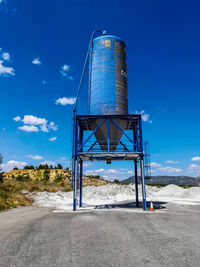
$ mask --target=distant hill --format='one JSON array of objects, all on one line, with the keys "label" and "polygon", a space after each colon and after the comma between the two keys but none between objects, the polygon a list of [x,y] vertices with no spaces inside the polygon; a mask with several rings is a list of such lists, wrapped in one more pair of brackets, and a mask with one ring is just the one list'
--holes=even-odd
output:
[{"label": "distant hill", "polygon": [[[152,176],[151,179],[146,179],[146,184],[159,184],[168,185],[168,184],[183,185],[200,186],[200,178],[196,178],[188,176]],[[121,181],[121,183],[135,183],[135,178],[136,177],[132,176],[126,179]],[[139,176],[139,180],[140,182],[140,178]]]}]

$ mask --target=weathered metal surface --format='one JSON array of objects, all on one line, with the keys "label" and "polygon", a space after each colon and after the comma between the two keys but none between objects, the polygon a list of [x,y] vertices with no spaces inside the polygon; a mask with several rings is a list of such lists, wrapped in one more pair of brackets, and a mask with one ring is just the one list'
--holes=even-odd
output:
[{"label": "weathered metal surface", "polygon": [[91,92],[90,101],[90,114],[93,115],[124,114],[124,115],[128,114],[127,84],[126,62],[126,58],[125,43],[119,38],[114,36],[106,35],[96,38],[93,42],[93,46],[91,50],[90,69],[90,94]]},{"label": "weathered metal surface", "polygon": [[[124,115],[128,114],[127,84],[126,61],[126,56],[125,43],[120,38],[109,35],[97,37],[93,42],[93,46],[91,50],[90,67],[90,77],[89,81],[90,91],[90,115],[113,115],[117,114]],[[111,152],[115,150],[121,138],[122,133],[112,121],[109,128],[105,121],[104,124],[96,131],[95,135],[102,150],[106,151],[109,144]],[[123,121],[118,120],[118,123],[123,130],[125,126]],[[99,124],[99,120],[93,122],[93,129]],[[107,142],[107,132],[110,131],[110,140]]]}]

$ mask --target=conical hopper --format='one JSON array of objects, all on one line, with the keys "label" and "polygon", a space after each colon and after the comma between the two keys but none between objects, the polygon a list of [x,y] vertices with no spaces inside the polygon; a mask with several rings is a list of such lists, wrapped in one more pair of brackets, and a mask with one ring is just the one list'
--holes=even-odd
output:
[{"label": "conical hopper", "polygon": [[[109,145],[110,151],[115,151],[120,141],[123,134],[121,131],[110,118],[109,121]],[[108,151],[108,123],[106,119],[103,123],[94,134],[100,147],[102,151]],[[115,118],[115,122],[124,130],[126,128],[127,122],[121,119]],[[103,119],[94,119],[96,120],[92,120],[91,125],[93,131],[94,131],[96,127],[100,124]]]}]

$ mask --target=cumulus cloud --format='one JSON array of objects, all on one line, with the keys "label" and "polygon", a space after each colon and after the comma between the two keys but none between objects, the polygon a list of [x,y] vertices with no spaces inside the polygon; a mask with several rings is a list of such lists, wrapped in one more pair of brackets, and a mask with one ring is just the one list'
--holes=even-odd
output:
[{"label": "cumulus cloud", "polygon": [[88,167],[92,165],[92,162],[83,162],[83,166],[87,168]]},{"label": "cumulus cloud", "polygon": [[58,98],[55,103],[57,104],[66,105],[72,105],[76,102],[76,98],[71,97],[67,98],[68,97],[61,97],[63,98]]},{"label": "cumulus cloud", "polygon": [[15,120],[16,122],[21,121],[21,117],[19,116],[17,116],[13,118],[14,122]]},{"label": "cumulus cloud", "polygon": [[9,53],[8,52],[4,52],[2,55],[3,60],[8,61],[10,61],[11,57]]},{"label": "cumulus cloud", "polygon": [[31,115],[25,115],[23,120],[21,120],[25,123],[23,124],[36,125],[40,125],[47,124],[47,120],[44,118],[39,118],[35,116]]},{"label": "cumulus cloud", "polygon": [[57,140],[57,137],[53,137],[49,138],[49,141],[53,142]]},{"label": "cumulus cloud", "polygon": [[50,122],[49,127],[49,129],[51,129],[55,131],[58,129],[57,124],[56,126],[54,122]]},{"label": "cumulus cloud", "polygon": [[86,174],[93,174],[94,175],[102,173],[103,174],[115,174],[119,173],[119,171],[115,169],[109,169],[107,170],[103,168],[99,168],[101,169],[92,170],[88,170],[87,169]]},{"label": "cumulus cloud", "polygon": [[18,129],[23,131],[30,132],[38,132],[39,131],[38,127],[31,125],[24,125],[19,127],[18,128]]},{"label": "cumulus cloud", "polygon": [[[18,127],[18,129],[26,131],[39,132],[37,131],[49,132],[49,130],[54,130],[55,132],[58,128],[56,124],[53,122],[48,123],[48,120],[44,118],[40,118],[36,116],[30,115],[25,115],[23,119],[22,120],[20,116],[16,116],[13,120],[18,121],[22,121],[24,124],[24,126],[22,126]],[[34,127],[31,127],[32,126]]]},{"label": "cumulus cloud", "polygon": [[197,175],[197,177],[200,173],[200,165],[196,164],[190,164],[188,168],[187,167],[187,172],[193,174]]},{"label": "cumulus cloud", "polygon": [[147,112],[146,114],[144,110],[143,110],[139,112],[137,111],[136,110],[135,114],[141,114],[142,120],[145,122],[152,123],[152,119],[151,121],[150,116]]},{"label": "cumulus cloud", "polygon": [[49,132],[48,127],[47,129],[47,124],[42,124],[40,127],[41,131],[45,132]]},{"label": "cumulus cloud", "polygon": [[69,65],[63,64],[65,65],[61,66],[60,72],[62,76],[63,76],[71,80],[73,80],[73,76],[69,75],[69,72],[71,68]]},{"label": "cumulus cloud", "polygon": [[15,167],[20,168],[18,169],[25,168],[23,167],[27,165],[27,164],[26,162],[20,161],[11,160],[9,161],[5,164],[2,164],[1,166],[3,171],[6,172],[11,170]]},{"label": "cumulus cloud", "polygon": [[178,161],[169,160],[164,163],[172,164],[176,164],[180,162]]},{"label": "cumulus cloud", "polygon": [[32,64],[37,65],[41,65],[43,63],[41,62],[39,57],[35,58],[32,62]]},{"label": "cumulus cloud", "polygon": [[0,76],[10,76],[8,75],[14,76],[15,75],[14,68],[10,67],[7,67],[2,64],[4,63],[1,59],[0,61]]},{"label": "cumulus cloud", "polygon": [[191,161],[200,161],[200,156],[196,156],[196,157],[191,158]]},{"label": "cumulus cloud", "polygon": [[38,155],[28,155],[25,157],[30,158],[34,160],[41,160],[44,158],[42,156]]},{"label": "cumulus cloud", "polygon": [[162,167],[158,168],[159,171],[167,174],[175,173],[179,173],[182,172],[182,169],[178,168],[170,167]]},{"label": "cumulus cloud", "polygon": [[161,164],[160,163],[152,162],[150,164],[151,167],[161,167]]}]

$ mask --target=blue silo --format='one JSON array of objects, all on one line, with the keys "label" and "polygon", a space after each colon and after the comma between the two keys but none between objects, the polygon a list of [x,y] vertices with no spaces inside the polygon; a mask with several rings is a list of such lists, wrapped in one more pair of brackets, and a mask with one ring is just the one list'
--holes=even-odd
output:
[{"label": "blue silo", "polygon": [[91,115],[100,115],[119,114],[124,115],[128,114],[127,84],[126,61],[126,55],[125,44],[120,38],[110,35],[103,35],[93,40],[93,45],[90,60],[89,86],[90,92],[89,98],[90,112]]},{"label": "blue silo", "polygon": [[[128,115],[128,110],[127,85],[126,54],[125,43],[120,38],[110,35],[103,35],[95,39],[94,38],[90,56],[89,79],[89,111],[91,115]],[[114,152],[121,138],[122,133],[113,122],[111,122],[109,132],[110,130],[110,150]],[[96,131],[95,135],[102,150],[107,150],[108,145],[107,142],[107,124],[103,123],[100,128]],[[119,126],[124,129],[127,124],[122,119],[116,119]],[[100,119],[97,119],[92,126],[93,130],[100,123]]]}]

